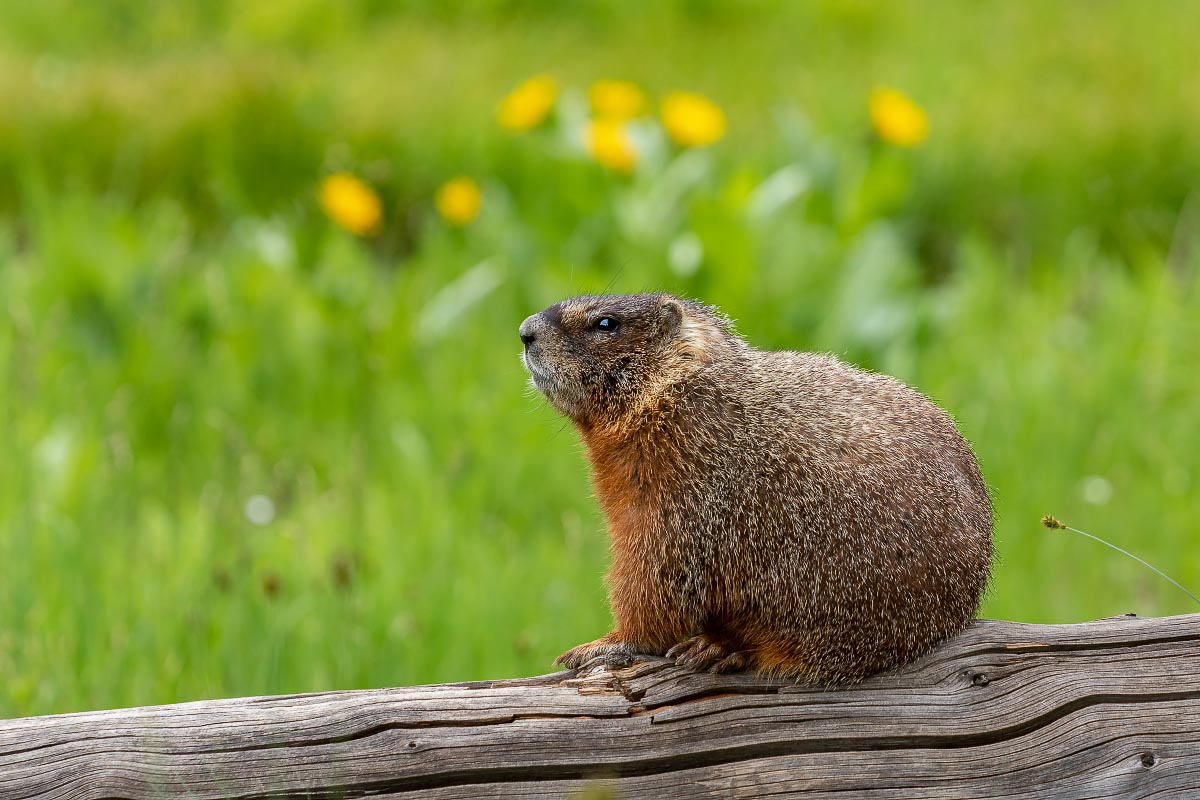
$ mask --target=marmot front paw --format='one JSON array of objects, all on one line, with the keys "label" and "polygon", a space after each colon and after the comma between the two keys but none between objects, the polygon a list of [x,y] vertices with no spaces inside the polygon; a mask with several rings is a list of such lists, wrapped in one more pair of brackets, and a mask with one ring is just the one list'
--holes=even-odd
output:
[{"label": "marmot front paw", "polygon": [[634,646],[627,642],[616,640],[609,634],[594,641],[576,646],[558,657],[555,662],[567,669],[576,669],[592,663],[612,668],[620,668],[627,667],[637,661],[640,654]]}]

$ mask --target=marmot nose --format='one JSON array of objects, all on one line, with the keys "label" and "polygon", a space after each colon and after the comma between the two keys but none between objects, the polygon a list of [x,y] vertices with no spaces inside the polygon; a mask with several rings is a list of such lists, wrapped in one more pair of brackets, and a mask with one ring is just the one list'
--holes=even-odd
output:
[{"label": "marmot nose", "polygon": [[526,318],[519,327],[519,334],[523,344],[527,346],[534,342],[541,321],[538,315],[533,315]]}]

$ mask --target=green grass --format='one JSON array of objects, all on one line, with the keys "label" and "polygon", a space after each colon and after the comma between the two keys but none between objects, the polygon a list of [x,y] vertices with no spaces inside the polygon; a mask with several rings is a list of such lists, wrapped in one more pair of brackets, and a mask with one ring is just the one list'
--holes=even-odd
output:
[{"label": "green grass", "polygon": [[[1191,601],[1151,573],[1089,541],[1037,525],[1044,512],[1126,547],[1195,589],[1200,583],[1197,476],[1200,310],[1197,200],[1199,93],[1187,89],[1189,6],[953,4],[670,4],[652,12],[596,1],[564,13],[552,4],[416,4],[398,13],[364,2],[333,18],[325,5],[298,1],[261,5],[119,3],[103,15],[80,3],[11,4],[0,10],[0,103],[22,112],[0,118],[0,606],[0,717],[223,696],[406,684],[545,672],[559,651],[606,631],[604,531],[575,434],[526,387],[515,330],[524,316],[571,292],[669,289],[720,304],[757,346],[828,350],[913,383],[954,413],[975,447],[996,500],[999,558],[986,615],[1060,623],[1120,613],[1185,613]],[[626,182],[556,148],[549,133],[514,139],[494,126],[495,101],[525,75],[548,69],[576,90],[598,77],[630,77],[653,91],[693,87],[719,100],[730,115],[729,137],[695,162],[699,183],[663,205],[661,167]],[[330,168],[351,168],[381,190],[388,219],[380,237],[361,241],[332,227],[314,204],[314,184]],[[868,143],[864,97],[875,83],[897,84],[928,108],[934,133],[911,154]],[[459,172],[484,182],[485,212],[465,231],[446,229],[430,208],[434,187]],[[784,164],[801,164],[814,185],[806,197],[757,222],[745,212],[753,189]],[[667,266],[670,241],[691,230],[705,248],[700,271],[684,278]],[[250,523],[244,506],[261,493],[276,505],[270,524]],[[447,289],[466,275],[492,287],[478,303]],[[1081,487],[1094,475],[1112,487],[1107,504],[1089,504]],[[638,223],[642,210],[669,211],[656,227]]]}]

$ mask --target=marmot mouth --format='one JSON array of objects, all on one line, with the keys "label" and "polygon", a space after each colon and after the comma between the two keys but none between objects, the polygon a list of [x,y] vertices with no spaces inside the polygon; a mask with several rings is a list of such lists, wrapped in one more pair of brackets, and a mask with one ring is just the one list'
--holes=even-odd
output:
[{"label": "marmot mouth", "polygon": [[527,349],[522,351],[521,356],[522,363],[526,370],[536,379],[540,378],[548,380],[549,376],[542,372],[542,367],[536,363]]},{"label": "marmot mouth", "polygon": [[521,353],[521,359],[524,366],[531,376],[534,383],[543,393],[547,393],[558,387],[559,381],[554,377],[552,373],[545,369],[541,364],[537,363],[527,350]]},{"label": "marmot mouth", "polygon": [[559,377],[536,361],[532,355],[526,351],[521,354],[522,363],[530,375],[533,384],[550,403],[560,411],[574,418],[578,413],[583,400],[578,387],[574,387],[566,383]]}]

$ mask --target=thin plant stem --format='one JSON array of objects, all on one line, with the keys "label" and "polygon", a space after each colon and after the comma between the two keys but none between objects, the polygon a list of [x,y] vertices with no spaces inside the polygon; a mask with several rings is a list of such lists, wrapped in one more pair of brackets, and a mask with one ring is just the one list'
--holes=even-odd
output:
[{"label": "thin plant stem", "polygon": [[1045,527],[1053,529],[1063,529],[1071,531],[1100,543],[1140,563],[1156,573],[1186,594],[1200,606],[1200,599],[1181,584],[1163,572],[1139,557],[1107,541],[1088,533],[1065,524],[1050,515],[1042,517],[1042,522]]}]

